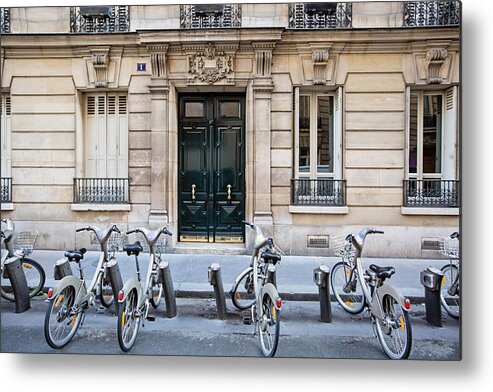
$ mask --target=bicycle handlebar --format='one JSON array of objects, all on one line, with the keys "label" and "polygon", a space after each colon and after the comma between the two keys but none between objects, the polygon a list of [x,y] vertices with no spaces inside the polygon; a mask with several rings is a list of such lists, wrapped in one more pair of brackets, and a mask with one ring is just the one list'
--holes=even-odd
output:
[{"label": "bicycle handlebar", "polygon": [[89,227],[84,227],[86,228],[82,228],[76,229],[76,232],[80,232],[90,230]]},{"label": "bicycle handlebar", "polygon": [[253,229],[255,226],[254,224],[247,221],[243,221],[245,220],[241,221],[242,223],[248,226]]},{"label": "bicycle handlebar", "polygon": [[458,239],[459,237],[459,233],[457,232],[455,232],[451,234],[450,237],[450,238],[454,239]]}]

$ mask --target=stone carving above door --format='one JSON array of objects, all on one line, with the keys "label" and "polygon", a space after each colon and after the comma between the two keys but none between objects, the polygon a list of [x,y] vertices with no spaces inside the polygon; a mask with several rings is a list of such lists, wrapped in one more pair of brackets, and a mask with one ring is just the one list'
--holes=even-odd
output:
[{"label": "stone carving above door", "polygon": [[226,84],[230,85],[235,84],[234,73],[234,54],[236,47],[224,49],[218,49],[213,43],[209,42],[205,47],[200,48],[196,48],[197,51],[188,55],[188,77],[187,84],[191,85],[202,84],[208,85],[219,84]]}]

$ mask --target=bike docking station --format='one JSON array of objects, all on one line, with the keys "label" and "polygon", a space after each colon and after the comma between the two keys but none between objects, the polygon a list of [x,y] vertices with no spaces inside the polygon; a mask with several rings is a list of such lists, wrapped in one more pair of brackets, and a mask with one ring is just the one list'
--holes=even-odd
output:
[{"label": "bike docking station", "polygon": [[111,286],[113,294],[114,300],[115,310],[115,314],[118,315],[118,311],[120,305],[118,301],[118,294],[123,287],[123,282],[119,266],[116,258],[112,257],[107,263],[106,267],[105,276],[107,276]]},{"label": "bike docking station", "polygon": [[443,327],[441,311],[440,293],[441,289],[442,280],[444,276],[443,272],[433,267],[429,267],[420,273],[420,280],[425,290],[425,301],[426,321],[430,324],[437,327]]},{"label": "bike docking station", "polygon": [[332,323],[332,313],[330,300],[329,279],[330,269],[326,265],[322,264],[313,270],[313,277],[314,283],[318,286],[319,292],[319,296],[321,316],[321,321],[325,323]]},{"label": "bike docking station", "polygon": [[217,309],[217,315],[220,320],[225,320],[227,315],[225,295],[223,285],[221,274],[221,267],[219,263],[212,263],[208,268],[208,279],[209,283],[213,286]]},{"label": "bike docking station", "polygon": [[6,274],[9,279],[11,284],[11,288],[14,295],[15,309],[15,313],[22,313],[30,309],[30,302],[29,289],[20,258],[17,256],[12,256],[7,259],[4,264],[5,269],[4,274]]},{"label": "bike docking station", "polygon": [[176,297],[171,276],[170,267],[168,262],[162,261],[158,266],[158,282],[162,284],[166,307],[166,315],[168,318],[172,318],[176,317],[177,313]]}]

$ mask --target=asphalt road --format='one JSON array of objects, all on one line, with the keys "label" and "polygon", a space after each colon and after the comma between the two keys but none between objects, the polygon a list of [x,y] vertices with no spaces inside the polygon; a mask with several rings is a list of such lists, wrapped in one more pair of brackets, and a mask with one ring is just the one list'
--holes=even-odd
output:
[{"label": "asphalt road", "polygon": [[[261,357],[259,338],[253,334],[253,326],[243,325],[241,312],[236,310],[228,301],[228,316],[226,320],[218,320],[215,314],[215,301],[206,299],[177,299],[178,316],[172,319],[166,319],[163,306],[154,311],[156,321],[147,323],[140,330],[135,344],[129,355],[172,355]],[[282,311],[281,334],[276,357],[321,358],[358,358],[387,359],[373,333],[369,318],[365,316],[350,316],[332,302],[333,322],[329,324],[320,322],[318,302],[284,302]],[[48,304],[40,297],[31,301],[32,308],[27,312],[15,314],[13,304],[5,301],[1,303],[1,352],[108,354],[128,355],[120,352],[116,332],[116,319],[112,306],[104,313],[97,313],[93,308],[86,311],[86,319],[71,342],[61,350],[53,350],[46,343],[43,330],[44,314]],[[444,316],[444,328],[431,327],[424,320],[424,307],[417,305],[412,308],[413,345],[410,359],[440,360],[460,360],[459,322]]]}]

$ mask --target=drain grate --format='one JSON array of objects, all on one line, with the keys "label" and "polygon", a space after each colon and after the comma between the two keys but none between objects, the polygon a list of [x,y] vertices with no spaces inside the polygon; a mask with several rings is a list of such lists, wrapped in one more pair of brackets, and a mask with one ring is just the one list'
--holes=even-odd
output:
[{"label": "drain grate", "polygon": [[421,240],[421,250],[440,250],[440,248],[442,240],[441,238],[431,237],[422,237]]},{"label": "drain grate", "polygon": [[329,235],[308,235],[307,238],[307,247],[310,248],[329,248]]}]

